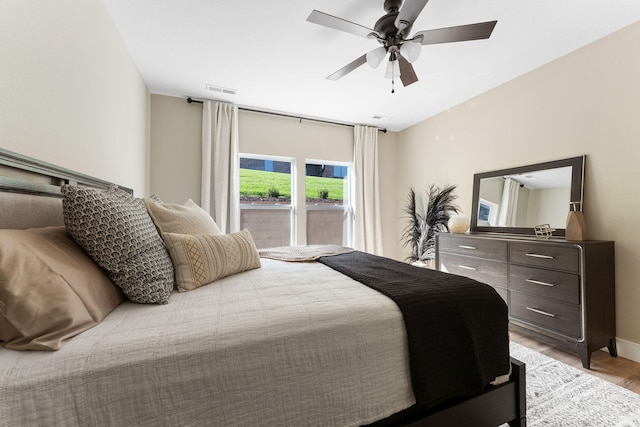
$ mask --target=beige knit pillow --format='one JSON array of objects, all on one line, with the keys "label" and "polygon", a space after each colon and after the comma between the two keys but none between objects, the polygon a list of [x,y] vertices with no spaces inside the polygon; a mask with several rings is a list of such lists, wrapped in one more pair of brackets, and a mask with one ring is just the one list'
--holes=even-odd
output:
[{"label": "beige knit pillow", "polygon": [[203,209],[190,199],[184,205],[172,203],[159,203],[149,198],[145,198],[144,201],[149,215],[162,236],[166,233],[193,234],[202,234],[215,235],[222,234],[219,228],[211,216]]},{"label": "beige knit pillow", "polygon": [[245,229],[240,232],[224,235],[192,235],[172,233],[162,233],[167,246],[174,266],[177,289],[181,292],[192,290],[233,274],[261,267],[259,255],[250,233]]}]

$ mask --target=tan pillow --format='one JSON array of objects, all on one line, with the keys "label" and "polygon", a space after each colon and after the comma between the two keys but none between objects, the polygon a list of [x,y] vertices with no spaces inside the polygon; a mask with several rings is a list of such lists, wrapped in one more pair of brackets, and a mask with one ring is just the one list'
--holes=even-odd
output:
[{"label": "tan pillow", "polygon": [[67,233],[65,227],[48,227],[28,230],[0,230],[0,339],[6,348],[17,350],[58,350],[72,337],[96,325],[122,302],[124,297],[119,288],[111,282],[105,273],[72,239]]},{"label": "tan pillow", "polygon": [[256,247],[248,230],[244,229],[240,232],[224,235],[192,235],[169,233],[163,234],[173,263],[176,276],[176,283],[178,290],[182,292],[192,290],[227,276],[241,272],[261,267],[260,259]]},{"label": "tan pillow", "polygon": [[190,199],[184,205],[171,203],[158,203],[148,197],[144,199],[149,214],[161,235],[167,233],[217,235],[222,233],[211,216]]}]

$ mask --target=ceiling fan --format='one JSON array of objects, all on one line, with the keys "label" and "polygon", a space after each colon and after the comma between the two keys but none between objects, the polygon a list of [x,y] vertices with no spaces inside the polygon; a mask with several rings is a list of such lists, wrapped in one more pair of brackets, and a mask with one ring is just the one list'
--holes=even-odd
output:
[{"label": "ceiling fan", "polygon": [[409,37],[413,24],[429,0],[406,0],[403,6],[403,0],[384,0],[384,9],[387,13],[376,22],[373,29],[349,21],[317,10],[313,10],[306,21],[320,25],[378,41],[381,46],[366,53],[327,77],[330,80],[338,80],[366,63],[375,68],[389,55],[385,77],[392,79],[392,94],[394,78],[399,77],[405,87],[416,82],[418,78],[412,65],[415,60],[419,57],[422,45],[474,40],[489,38],[497,22],[493,21],[416,32],[413,37]]}]

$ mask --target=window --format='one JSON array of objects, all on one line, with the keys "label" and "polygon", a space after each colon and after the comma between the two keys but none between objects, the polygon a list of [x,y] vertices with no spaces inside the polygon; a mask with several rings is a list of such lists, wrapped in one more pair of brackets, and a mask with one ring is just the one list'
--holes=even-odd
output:
[{"label": "window", "polygon": [[494,226],[497,224],[498,206],[497,204],[484,199],[480,198],[479,202],[478,215],[478,220],[477,224],[480,226]]},{"label": "window", "polygon": [[349,164],[336,162],[326,163],[322,161],[307,160],[305,167],[306,223],[306,240],[308,245],[317,244],[332,244],[348,246],[352,246],[352,226],[353,218],[350,199],[351,189],[350,168]]},{"label": "window", "polygon": [[[299,218],[298,235],[296,240],[296,193],[295,162],[293,158],[247,154],[240,154],[240,196],[241,228],[248,228],[258,248],[295,245],[297,240],[299,244],[331,244],[352,246],[353,215],[350,196],[351,192],[351,165],[347,163],[306,160],[305,165],[304,184],[301,179],[298,183],[304,193],[306,209],[300,212],[306,218]],[[304,195],[299,193],[299,199]]]},{"label": "window", "polygon": [[294,244],[294,207],[293,198],[295,163],[294,159],[269,156],[264,156],[240,154],[240,194],[241,228],[249,228],[257,248],[287,246]]}]

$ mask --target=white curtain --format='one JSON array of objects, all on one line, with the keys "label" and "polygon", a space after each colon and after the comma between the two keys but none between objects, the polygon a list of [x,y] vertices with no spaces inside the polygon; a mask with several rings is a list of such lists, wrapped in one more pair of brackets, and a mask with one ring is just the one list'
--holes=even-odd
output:
[{"label": "white curtain", "polygon": [[355,179],[354,212],[354,248],[363,251],[382,256],[382,244],[378,171],[378,128],[356,125],[354,129],[354,159]]},{"label": "white curtain", "polygon": [[518,194],[520,186],[519,182],[516,181],[509,177],[507,177],[504,182],[503,193],[498,216],[498,226],[512,227],[515,226],[516,221],[518,198]]},{"label": "white curtain", "polygon": [[202,137],[202,171],[201,202],[202,208],[209,212],[222,232],[227,233],[238,232],[240,227],[239,187],[238,132],[238,108],[234,105],[209,101],[204,101],[203,106]]}]

